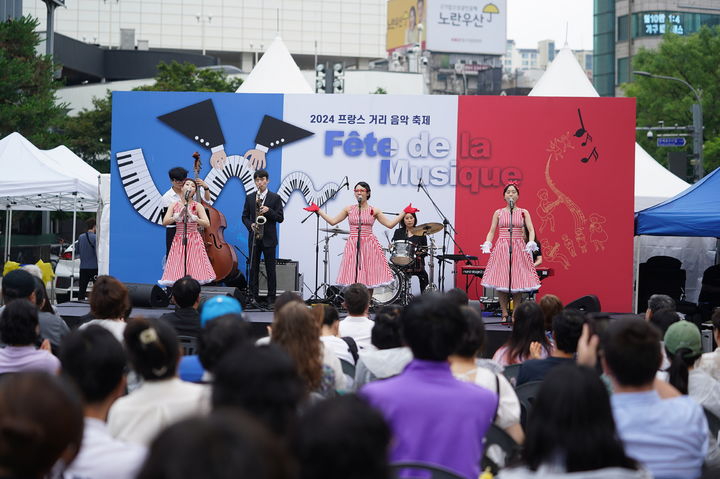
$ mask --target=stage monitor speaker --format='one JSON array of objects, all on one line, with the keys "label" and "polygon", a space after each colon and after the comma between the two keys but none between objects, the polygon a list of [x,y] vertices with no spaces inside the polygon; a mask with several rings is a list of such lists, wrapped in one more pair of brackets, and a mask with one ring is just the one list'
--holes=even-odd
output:
[{"label": "stage monitor speaker", "polygon": [[[285,261],[276,263],[277,291],[275,292],[279,295],[287,291],[299,293],[301,292],[302,283],[300,279],[299,270],[299,263],[296,261]],[[260,261],[259,295],[267,295],[267,279],[264,259]]]},{"label": "stage monitor speaker", "polygon": [[582,311],[588,313],[596,313],[601,311],[601,307],[600,302],[598,297],[594,295],[587,295],[573,301],[565,306],[566,309],[574,309]]},{"label": "stage monitor speaker", "polygon": [[242,304],[244,300],[244,296],[241,290],[235,287],[206,286],[202,286],[200,294],[200,301],[201,303],[215,296],[221,295],[233,297],[239,301]]},{"label": "stage monitor speaker", "polygon": [[163,289],[157,285],[136,283],[124,283],[128,290],[131,303],[134,308],[163,308],[168,306],[169,302],[169,297]]}]

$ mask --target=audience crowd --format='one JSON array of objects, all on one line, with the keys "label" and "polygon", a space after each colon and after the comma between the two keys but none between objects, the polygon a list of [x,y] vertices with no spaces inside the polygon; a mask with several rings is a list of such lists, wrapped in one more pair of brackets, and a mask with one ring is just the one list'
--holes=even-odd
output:
[{"label": "audience crowd", "polygon": [[[156,318],[133,314],[127,287],[111,276],[98,276],[90,294],[91,316],[71,329],[53,310],[43,284],[21,268],[3,277],[0,322],[0,478],[128,479],[251,478],[256,479],[388,479],[443,474],[444,478],[691,479],[720,477],[720,349],[704,353],[699,325],[682,318],[670,297],[652,295],[645,316],[610,318],[565,308],[555,295],[516,305],[510,331],[503,325],[491,330],[508,338],[496,351],[487,350],[491,341],[481,312],[461,290],[417,296],[406,306],[372,307],[369,289],[357,283],[344,290],[344,318],[329,304],[307,306],[299,296],[287,292],[278,297],[267,335],[257,333],[234,298],[218,295],[202,303],[200,285],[189,276],[178,281],[174,290],[175,311]],[[711,316],[715,343],[720,339],[720,310]]]}]

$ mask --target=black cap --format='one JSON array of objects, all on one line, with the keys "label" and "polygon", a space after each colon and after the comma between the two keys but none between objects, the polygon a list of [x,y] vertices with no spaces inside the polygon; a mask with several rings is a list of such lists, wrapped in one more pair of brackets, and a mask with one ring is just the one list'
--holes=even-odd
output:
[{"label": "black cap", "polygon": [[23,298],[27,298],[34,292],[35,286],[34,277],[27,271],[20,269],[16,269],[5,275],[2,279],[2,295],[9,300]]}]

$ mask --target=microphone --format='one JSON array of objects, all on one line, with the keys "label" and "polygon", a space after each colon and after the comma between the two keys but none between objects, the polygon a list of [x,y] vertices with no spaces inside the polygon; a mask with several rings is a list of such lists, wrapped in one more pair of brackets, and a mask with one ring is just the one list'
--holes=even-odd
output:
[{"label": "microphone", "polygon": [[420,188],[422,184],[422,177],[419,178],[421,179],[419,179],[416,192],[419,192]]},{"label": "microphone", "polygon": [[512,199],[510,199],[509,202],[509,206],[510,210],[513,210],[515,206],[515,201]]},{"label": "microphone", "polygon": [[185,195],[184,197],[185,201],[188,201],[190,193],[190,191],[188,190],[185,191]]},{"label": "microphone", "polygon": [[360,204],[362,201],[362,195],[357,195],[356,199],[357,199],[358,204]]}]

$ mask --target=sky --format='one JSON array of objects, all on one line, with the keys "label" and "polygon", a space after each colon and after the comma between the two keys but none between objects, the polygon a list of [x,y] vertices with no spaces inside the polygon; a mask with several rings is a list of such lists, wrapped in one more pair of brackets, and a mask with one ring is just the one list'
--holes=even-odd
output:
[{"label": "sky", "polygon": [[507,26],[507,38],[515,40],[517,48],[537,48],[537,42],[546,39],[555,39],[556,48],[561,48],[565,43],[567,29],[567,42],[572,49],[576,50],[580,49],[593,50],[593,0],[507,0],[508,15]]}]

